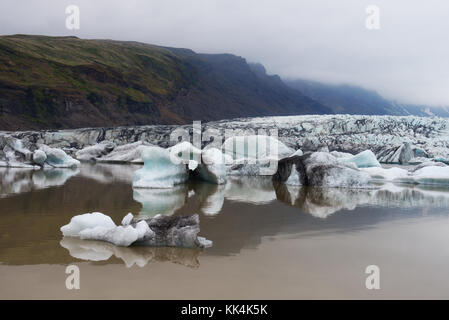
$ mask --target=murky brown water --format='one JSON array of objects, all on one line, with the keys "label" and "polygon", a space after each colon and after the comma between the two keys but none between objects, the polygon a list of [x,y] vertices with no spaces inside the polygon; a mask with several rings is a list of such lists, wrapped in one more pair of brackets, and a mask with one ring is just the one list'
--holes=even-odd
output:
[{"label": "murky brown water", "polygon": [[[46,172],[0,169],[0,298],[120,298],[155,299],[230,299],[367,298],[449,298],[449,280],[446,275],[449,265],[449,192],[443,190],[390,186],[375,190],[354,190],[299,188],[273,185],[269,179],[231,179],[226,186],[216,186],[204,183],[193,183],[170,190],[131,190],[132,173],[137,167],[113,165],[83,165],[78,171],[64,170]],[[214,241],[213,247],[205,250],[170,248],[120,248],[101,242],[62,238],[59,228],[70,221],[73,215],[96,211],[110,215],[117,224],[128,211],[141,216],[159,213],[182,215],[200,213],[201,235]],[[380,290],[367,290],[365,286],[365,267],[374,264],[380,267]],[[67,290],[65,268],[71,264],[78,265],[81,275],[81,290]]]}]

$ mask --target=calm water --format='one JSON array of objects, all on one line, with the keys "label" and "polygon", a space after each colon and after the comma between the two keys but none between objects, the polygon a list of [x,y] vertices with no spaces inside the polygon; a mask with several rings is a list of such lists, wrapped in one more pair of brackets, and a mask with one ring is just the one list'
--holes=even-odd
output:
[{"label": "calm water", "polygon": [[[446,275],[449,268],[449,193],[444,190],[415,188],[400,186],[381,186],[376,190],[359,190],[300,188],[273,185],[269,178],[231,179],[224,187],[203,183],[193,183],[170,190],[131,190],[132,172],[139,167],[114,165],[84,165],[78,170],[58,170],[46,172],[36,172],[13,169],[0,169],[0,298],[100,298],[183,299],[344,298],[449,298],[449,280]],[[170,248],[120,248],[101,242],[62,238],[59,228],[70,221],[75,214],[98,211],[111,216],[117,224],[127,212],[142,216],[150,216],[159,213],[179,215],[200,213],[201,235],[215,242],[213,247],[205,250]],[[380,268],[380,290],[366,290],[365,285],[365,267],[375,264]],[[71,264],[78,265],[81,275],[81,290],[67,290],[65,268]]]}]

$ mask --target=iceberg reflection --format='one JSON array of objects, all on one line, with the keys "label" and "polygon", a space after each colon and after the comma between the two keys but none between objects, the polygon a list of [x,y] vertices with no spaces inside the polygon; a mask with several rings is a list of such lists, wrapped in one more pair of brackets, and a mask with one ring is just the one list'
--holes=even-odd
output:
[{"label": "iceberg reflection", "polygon": [[220,185],[205,183],[199,183],[194,185],[193,189],[198,198],[200,202],[199,210],[206,215],[212,216],[218,214],[222,209],[224,203],[225,195],[225,185]]},{"label": "iceberg reflection", "polygon": [[429,188],[401,186],[392,184],[383,185],[376,189],[357,189],[335,188],[302,187],[290,186],[283,184],[275,184],[277,199],[287,205],[300,208],[301,210],[319,218],[325,218],[331,214],[341,210],[353,210],[360,206],[375,206],[393,208],[434,207],[449,207],[449,192],[447,191]]},{"label": "iceberg reflection", "polygon": [[236,201],[249,203],[256,204],[265,204],[270,202],[276,199],[276,193],[273,187],[271,177],[267,176],[252,177],[250,176],[244,177],[240,176],[238,177],[228,177],[228,182],[226,185],[225,195],[226,199]]},{"label": "iceberg reflection", "polygon": [[137,218],[141,218],[154,216],[158,214],[169,215],[173,214],[185,204],[188,197],[188,189],[187,185],[178,185],[173,188],[167,189],[151,189],[137,188],[133,189],[133,196],[134,200],[141,203],[142,208]]},{"label": "iceberg reflection", "polygon": [[67,180],[76,175],[80,172],[79,169],[55,169],[34,170],[18,168],[0,168],[0,198],[9,195],[23,193],[55,186],[60,186],[65,184]]},{"label": "iceberg reflection", "polygon": [[135,265],[139,267],[144,267],[151,262],[165,262],[167,261],[193,268],[197,268],[200,266],[199,257],[202,251],[198,249],[154,247],[119,247],[105,242],[97,241],[82,240],[75,238],[65,237],[60,241],[60,245],[69,251],[70,255],[75,258],[88,261],[106,261],[114,256],[122,260],[128,269]]}]

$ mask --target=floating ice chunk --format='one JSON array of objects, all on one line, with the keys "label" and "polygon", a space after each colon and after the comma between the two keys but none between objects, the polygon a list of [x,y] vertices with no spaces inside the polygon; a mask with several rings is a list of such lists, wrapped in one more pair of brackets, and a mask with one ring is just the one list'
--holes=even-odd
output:
[{"label": "floating ice chunk", "polygon": [[62,149],[52,148],[46,145],[40,145],[39,150],[44,151],[47,157],[45,164],[46,164],[52,167],[61,168],[67,168],[76,167],[80,165],[80,163],[78,160],[74,159],[65,153]]},{"label": "floating ice chunk", "polygon": [[113,151],[108,154],[96,159],[97,162],[120,163],[143,163],[142,157],[142,153],[148,146],[144,144],[145,143],[141,141],[123,145],[115,147]]},{"label": "floating ice chunk", "polygon": [[[150,236],[154,234],[145,221],[140,221],[134,226],[129,225],[121,226],[116,226],[110,217],[101,213],[96,212],[94,213],[89,213],[76,216],[71,219],[70,223],[62,227],[61,230],[64,236],[78,237],[84,240],[98,240],[108,242],[118,246],[128,246],[138,240],[142,239],[146,236]],[[124,218],[129,219],[130,213]]]},{"label": "floating ice chunk", "polygon": [[409,174],[408,176],[402,177],[398,180],[401,182],[418,184],[433,185],[442,185],[449,186],[449,166],[444,167],[438,166],[426,166],[414,172]]},{"label": "floating ice chunk", "polygon": [[37,164],[43,166],[46,160],[47,160],[47,156],[46,153],[41,150],[36,150],[33,154],[33,161]]},{"label": "floating ice chunk", "polygon": [[398,146],[389,147],[382,150],[378,153],[378,158],[380,162],[385,163],[393,163],[406,164],[409,160],[413,158],[414,156],[411,146],[408,142],[406,142]]},{"label": "floating ice chunk", "polygon": [[205,248],[211,247],[213,245],[213,241],[207,239],[203,237],[198,236],[197,238],[201,246]]},{"label": "floating ice chunk", "polygon": [[354,163],[359,168],[378,167],[382,167],[381,166],[374,153],[370,150],[366,150],[362,152],[349,158],[344,158],[343,161],[350,162]]},{"label": "floating ice chunk", "polygon": [[199,216],[196,214],[189,216],[166,216],[158,215],[150,219],[144,220],[155,234],[146,234],[144,238],[135,243],[139,245],[160,246],[178,247],[197,248],[202,248],[206,245],[210,245],[210,243],[200,239],[197,236],[200,230],[199,225]]},{"label": "floating ice chunk", "polygon": [[329,153],[321,152],[308,153],[299,157],[298,156],[285,158],[279,161],[277,171],[273,177],[273,181],[278,181],[284,183],[288,182],[293,185],[300,185],[326,187],[359,188],[364,188],[368,187],[369,179],[369,175],[361,171],[352,163],[346,163],[339,160]]},{"label": "floating ice chunk", "polygon": [[224,153],[230,156],[234,159],[255,159],[274,158],[279,159],[290,156],[294,151],[283,143],[271,136],[261,135],[250,135],[248,136],[236,136],[227,138],[222,147]]},{"label": "floating ice chunk", "polygon": [[[147,147],[143,152],[144,167],[136,171],[134,175],[133,186],[135,188],[172,188],[176,185],[187,181],[188,177],[188,171],[185,164],[181,163],[173,163],[170,149],[165,149],[158,147]],[[181,147],[173,150],[182,152]]]},{"label": "floating ice chunk", "polygon": [[121,224],[124,226],[126,226],[130,224],[134,217],[132,213],[129,213],[122,219]]},{"label": "floating ice chunk", "polygon": [[135,228],[136,229],[138,234],[138,239],[136,240],[141,240],[145,238],[146,237],[154,237],[155,233],[151,230],[147,222],[143,220],[136,223]]},{"label": "floating ice chunk", "polygon": [[446,167],[447,165],[443,163],[440,162],[426,161],[409,170],[410,172],[414,172],[419,170],[425,167],[433,166],[438,167]]},{"label": "floating ice chunk", "polygon": [[77,152],[76,153],[76,158],[79,160],[87,161],[94,160],[97,158],[101,157],[113,151],[116,146],[114,143],[108,141],[104,141],[102,142],[82,149]]},{"label": "floating ice chunk", "polygon": [[371,176],[372,179],[377,180],[392,181],[399,178],[405,177],[408,175],[408,171],[405,169],[400,168],[396,167],[386,168],[371,167],[369,168],[362,168],[361,170],[367,173]]},{"label": "floating ice chunk", "polygon": [[78,237],[81,231],[92,228],[100,227],[106,229],[111,229],[116,227],[115,223],[112,220],[109,216],[103,214],[98,212],[88,213],[72,217],[70,223],[64,226],[60,229],[64,236],[69,236]]},{"label": "floating ice chunk", "polygon": [[87,240],[96,240],[105,241],[113,244],[119,246],[128,246],[135,242],[138,238],[139,234],[137,230],[131,226],[120,226],[112,228],[108,228],[101,226],[95,227],[82,230],[79,234],[80,239]]}]

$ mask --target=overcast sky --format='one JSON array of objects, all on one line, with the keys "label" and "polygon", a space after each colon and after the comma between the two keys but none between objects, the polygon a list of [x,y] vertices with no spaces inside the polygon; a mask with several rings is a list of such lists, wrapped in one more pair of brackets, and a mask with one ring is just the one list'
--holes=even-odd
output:
[{"label": "overcast sky", "polygon": [[[190,48],[198,52],[217,53],[231,53],[242,56],[249,61],[262,63],[270,74],[278,74],[284,78],[303,78],[334,83],[350,83],[376,90],[384,96],[405,102],[414,103],[449,105],[449,0],[429,0],[423,1],[405,0],[241,0],[93,0],[0,0],[0,34],[14,34],[75,35],[82,38],[106,38],[120,40],[132,40],[168,46]],[[80,7],[80,30],[68,30],[65,26],[65,7],[71,3]],[[380,10],[380,30],[368,30],[365,25],[367,5],[377,5]]]}]

